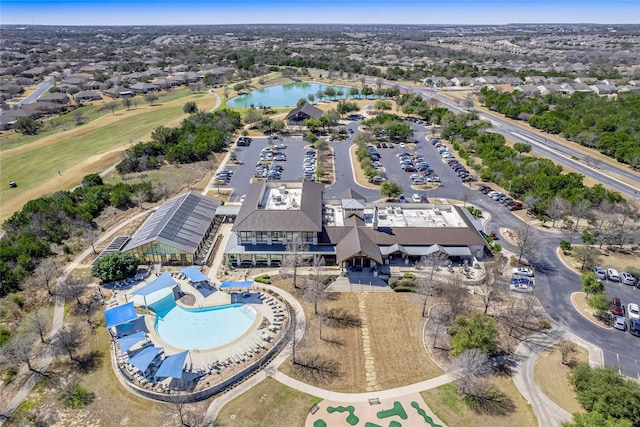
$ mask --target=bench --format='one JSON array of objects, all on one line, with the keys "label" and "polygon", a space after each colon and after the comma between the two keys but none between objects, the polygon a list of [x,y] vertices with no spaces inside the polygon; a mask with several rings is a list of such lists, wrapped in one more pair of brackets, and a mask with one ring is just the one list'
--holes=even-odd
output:
[{"label": "bench", "polygon": [[320,409],[318,405],[316,404],[310,409],[310,413],[313,414],[314,414]]},{"label": "bench", "polygon": [[368,400],[369,404],[372,405],[376,404],[380,404],[380,402],[379,398],[372,398]]}]

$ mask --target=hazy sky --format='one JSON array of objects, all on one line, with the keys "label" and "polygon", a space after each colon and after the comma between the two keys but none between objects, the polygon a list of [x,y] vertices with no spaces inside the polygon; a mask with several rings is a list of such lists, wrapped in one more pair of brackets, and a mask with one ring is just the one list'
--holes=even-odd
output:
[{"label": "hazy sky", "polygon": [[640,0],[496,0],[492,1],[446,0],[281,0],[275,1],[263,0],[73,0],[0,0],[0,24],[107,25],[228,24],[261,23],[314,23],[467,24],[544,23],[640,23]]}]

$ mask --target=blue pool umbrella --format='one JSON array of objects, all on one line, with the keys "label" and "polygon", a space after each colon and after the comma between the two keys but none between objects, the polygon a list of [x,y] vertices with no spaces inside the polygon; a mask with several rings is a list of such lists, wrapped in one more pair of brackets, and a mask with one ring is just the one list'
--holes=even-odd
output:
[{"label": "blue pool umbrella", "polygon": [[166,357],[159,368],[155,375],[155,378],[182,378],[183,370],[188,351],[184,351],[180,353]]},{"label": "blue pool umbrella", "polygon": [[192,268],[185,268],[181,269],[182,273],[183,273],[188,277],[191,282],[201,282],[208,281],[209,279],[206,275],[201,272],[198,268]]},{"label": "blue pool umbrella", "polygon": [[106,320],[106,327],[108,328],[132,321],[138,318],[138,316],[135,310],[132,302],[122,305],[121,305],[105,310],[104,313]]},{"label": "blue pool umbrella", "polygon": [[159,347],[146,347],[141,351],[134,356],[129,359],[129,363],[137,368],[142,372],[146,371],[146,370],[155,358],[163,349]]},{"label": "blue pool umbrella", "polygon": [[253,281],[245,281],[231,282],[225,281],[227,282],[222,282],[219,289],[236,288],[249,288],[253,285]]},{"label": "blue pool umbrella", "polygon": [[177,282],[173,278],[169,272],[170,271],[165,270],[160,276],[147,285],[133,292],[134,295],[146,296],[159,290],[163,289],[177,285]]},{"label": "blue pool umbrella", "polygon": [[122,337],[117,340],[120,350],[120,354],[123,354],[132,347],[145,338],[145,333],[141,331],[134,334]]}]

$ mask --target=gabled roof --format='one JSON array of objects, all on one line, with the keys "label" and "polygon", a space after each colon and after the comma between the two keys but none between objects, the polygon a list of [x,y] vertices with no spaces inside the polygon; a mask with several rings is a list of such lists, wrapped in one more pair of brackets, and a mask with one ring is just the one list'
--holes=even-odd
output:
[{"label": "gabled roof", "polygon": [[324,184],[312,182],[301,182],[302,189],[299,209],[263,209],[259,205],[266,190],[274,184],[264,181],[260,181],[251,185],[234,223],[232,230],[249,232],[258,231],[321,232],[322,228],[322,200],[324,188]]},{"label": "gabled roof", "polygon": [[370,239],[365,230],[364,227],[354,226],[336,246],[336,261],[339,263],[347,260],[355,256],[363,255],[375,261],[380,264],[382,264],[382,258],[379,247]]},{"label": "gabled roof", "polygon": [[308,103],[305,103],[300,106],[294,109],[287,114],[285,120],[288,120],[293,117],[302,114],[316,119],[320,118],[323,114],[322,110]]},{"label": "gabled roof", "polygon": [[42,96],[37,99],[38,102],[45,102],[49,101],[62,102],[68,102],[69,98],[67,94],[59,92],[52,92],[54,93],[49,93]]},{"label": "gabled roof", "polygon": [[142,226],[123,249],[124,252],[151,242],[155,241],[175,247],[189,253],[195,253],[211,224],[215,215],[216,207],[221,206],[219,202],[193,192],[189,192],[169,200],[162,204]]},{"label": "gabled roof", "polygon": [[367,199],[354,190],[350,188],[330,199],[331,200],[336,200],[353,199],[362,201]]}]

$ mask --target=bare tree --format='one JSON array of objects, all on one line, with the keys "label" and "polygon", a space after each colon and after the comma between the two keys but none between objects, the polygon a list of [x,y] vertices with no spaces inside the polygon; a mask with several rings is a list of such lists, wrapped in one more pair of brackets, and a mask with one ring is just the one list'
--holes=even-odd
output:
[{"label": "bare tree", "polygon": [[415,285],[415,293],[421,302],[423,309],[423,317],[427,317],[428,303],[428,297],[432,294],[434,286],[434,275],[448,260],[448,255],[442,252],[435,252],[421,258],[418,267],[427,269],[427,276],[417,279]]},{"label": "bare tree", "polygon": [[36,339],[33,334],[19,334],[15,336],[0,349],[0,355],[4,363],[13,364],[26,364],[29,370],[32,372],[42,374],[33,365],[33,360],[35,356],[36,347],[33,345]]},{"label": "bare tree", "polygon": [[30,313],[23,322],[22,324],[25,331],[32,334],[37,334],[43,344],[47,344],[46,336],[50,328],[51,322],[51,318],[46,308],[42,307],[35,310]]},{"label": "bare tree", "polygon": [[83,124],[85,120],[85,117],[82,111],[80,110],[76,110],[73,115],[76,125],[78,126]]},{"label": "bare tree", "polygon": [[74,352],[81,343],[83,332],[81,327],[74,323],[71,323],[60,329],[54,336],[52,340],[53,347],[56,352],[60,354],[68,354],[70,359],[75,362],[79,361],[75,356]]},{"label": "bare tree", "polygon": [[576,221],[574,225],[574,231],[576,231],[580,222],[583,218],[587,217],[591,209],[591,202],[586,199],[581,199],[574,204],[571,209],[572,213],[576,217]]},{"label": "bare tree", "polygon": [[203,415],[197,413],[193,409],[189,407],[189,403],[184,400],[180,399],[167,406],[165,412],[168,417],[172,417],[177,416],[180,427],[199,427],[204,425]]},{"label": "bare tree", "polygon": [[298,268],[307,264],[304,258],[304,253],[308,252],[308,245],[303,241],[302,237],[299,233],[295,233],[292,237],[291,241],[287,242],[286,252],[282,261],[282,267],[287,273],[292,275],[293,283],[294,288],[299,289],[297,281],[298,272]]},{"label": "bare tree", "polygon": [[518,343],[525,340],[531,333],[539,331],[542,325],[541,321],[546,318],[544,310],[540,305],[536,297],[528,295],[521,298],[507,298],[499,308],[495,317],[500,328],[502,329],[504,338],[503,343],[506,347],[508,351],[513,351]]},{"label": "bare tree", "polygon": [[559,350],[561,357],[561,363],[564,365],[568,365],[572,363],[572,356],[576,349],[576,345],[572,341],[564,340],[559,343]]},{"label": "bare tree", "polygon": [[115,101],[112,101],[105,104],[105,108],[106,108],[111,111],[114,116],[115,114],[115,110],[117,109],[118,105]]},{"label": "bare tree", "polygon": [[154,106],[156,101],[159,99],[158,96],[152,93],[150,93],[146,95],[145,94],[144,99],[150,106]]},{"label": "bare tree", "polygon": [[465,351],[459,356],[453,359],[448,370],[456,379],[459,389],[462,394],[467,394],[476,378],[489,376],[492,372],[492,367],[490,359],[485,353],[478,349],[470,349]]},{"label": "bare tree", "polygon": [[514,231],[515,239],[515,243],[517,248],[518,258],[518,263],[522,262],[522,258],[527,256],[531,254],[537,242],[537,236],[535,228],[526,223],[517,227]]},{"label": "bare tree", "polygon": [[82,305],[81,297],[84,293],[86,289],[87,285],[85,279],[75,276],[68,276],[64,281],[60,283],[59,288],[59,292],[64,298],[68,298],[73,299],[78,306]]},{"label": "bare tree", "polygon": [[557,220],[564,218],[565,214],[569,212],[569,204],[560,196],[555,196],[546,211],[547,215],[552,221],[552,227],[555,228]]},{"label": "bare tree", "polygon": [[485,276],[480,286],[480,295],[482,299],[484,309],[484,313],[486,315],[492,303],[500,300],[501,296],[502,273],[505,267],[507,260],[503,255],[499,254],[495,256],[493,261],[485,264]]},{"label": "bare tree", "polygon": [[132,99],[130,98],[124,98],[122,104],[126,107],[127,111],[130,110],[132,103]]},{"label": "bare tree", "polygon": [[50,257],[42,260],[38,265],[31,276],[31,280],[34,285],[43,287],[46,289],[49,296],[56,296],[57,279],[62,275],[62,270],[54,258]]},{"label": "bare tree", "polygon": [[464,105],[467,111],[468,111],[473,107],[475,102],[474,99],[474,95],[471,93],[469,93],[465,96],[464,101]]},{"label": "bare tree", "polygon": [[469,293],[467,288],[461,284],[461,281],[454,277],[451,277],[448,282],[439,288],[442,297],[449,312],[451,320],[457,316],[457,315],[462,314],[468,311],[467,302]]},{"label": "bare tree", "polygon": [[450,325],[452,318],[447,308],[441,305],[433,306],[429,312],[429,318],[428,320],[431,326],[429,329],[432,339],[432,348],[436,349],[437,338],[441,330],[441,328]]},{"label": "bare tree", "polygon": [[574,251],[576,259],[581,262],[581,269],[584,270],[586,269],[589,270],[599,264],[600,258],[600,251],[595,247],[591,245],[577,246]]},{"label": "bare tree", "polygon": [[318,316],[318,305],[324,298],[326,294],[326,286],[324,278],[321,275],[321,270],[325,263],[324,257],[317,257],[313,263],[313,274],[310,275],[303,291],[304,297],[314,304],[314,313]]}]

